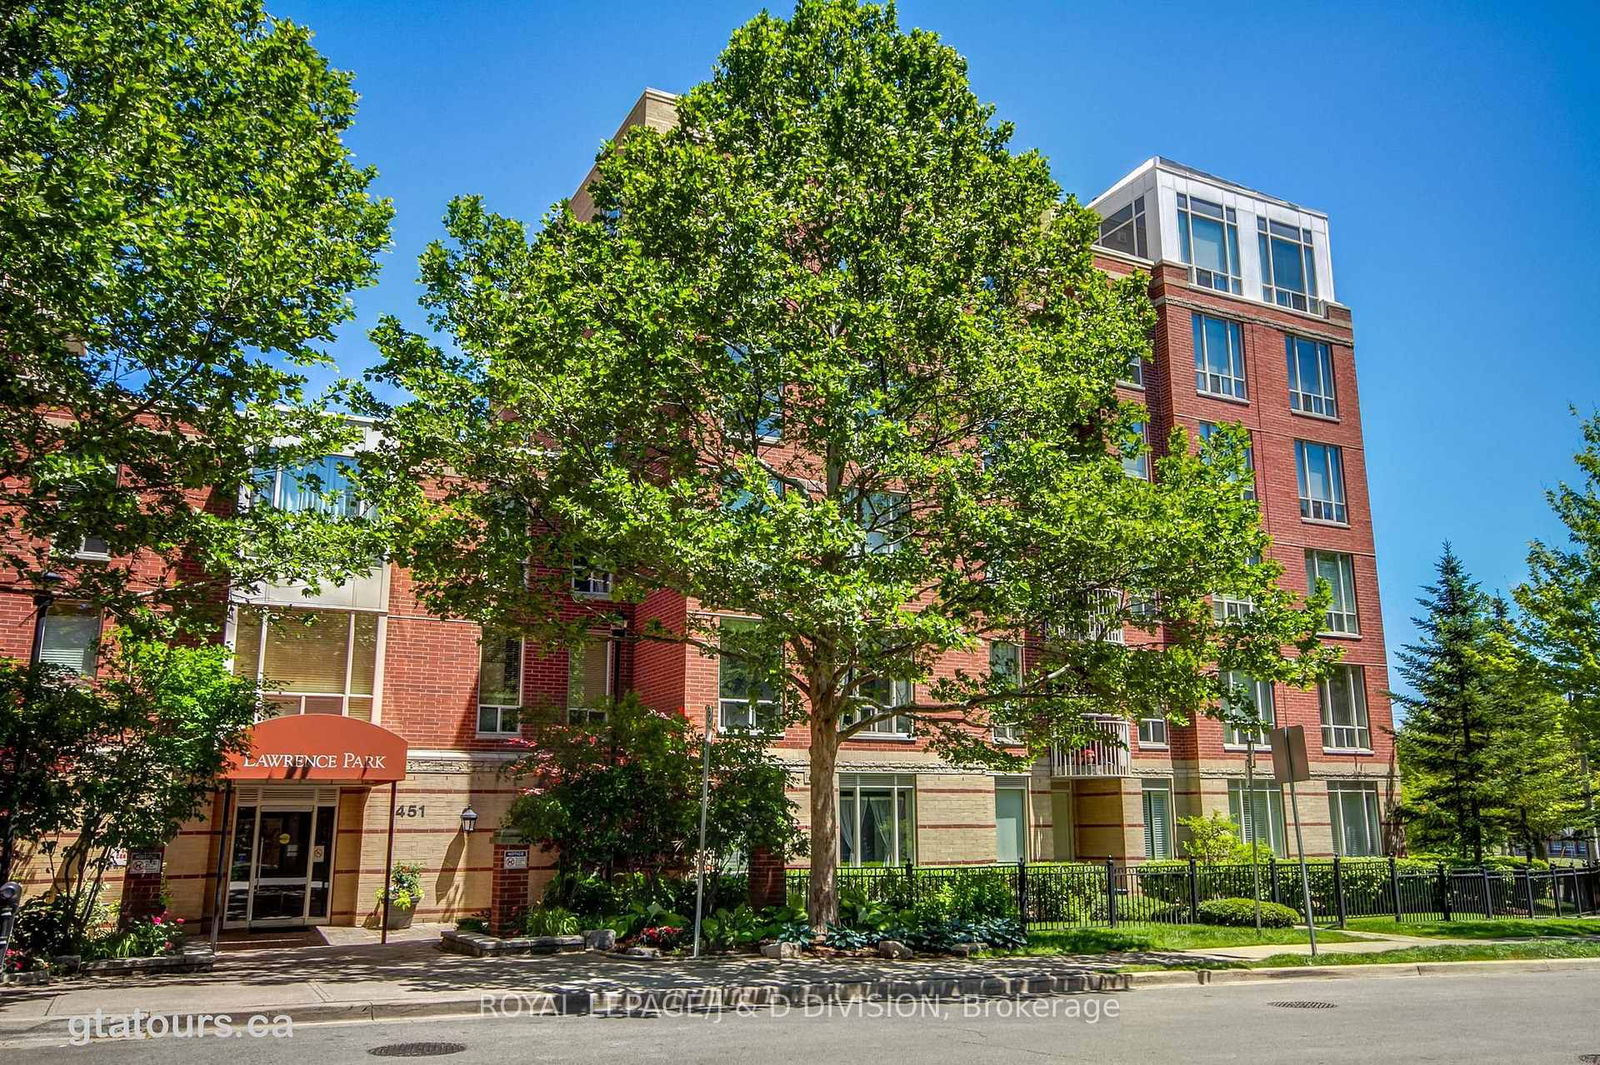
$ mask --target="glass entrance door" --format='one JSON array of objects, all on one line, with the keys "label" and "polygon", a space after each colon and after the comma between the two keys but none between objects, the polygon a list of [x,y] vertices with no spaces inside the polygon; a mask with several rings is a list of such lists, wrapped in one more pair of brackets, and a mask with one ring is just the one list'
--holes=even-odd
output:
[{"label": "glass entrance door", "polygon": [[234,822],[225,923],[230,927],[282,927],[286,925],[325,923],[329,918],[336,816],[334,804],[268,804],[264,802],[239,805]]}]

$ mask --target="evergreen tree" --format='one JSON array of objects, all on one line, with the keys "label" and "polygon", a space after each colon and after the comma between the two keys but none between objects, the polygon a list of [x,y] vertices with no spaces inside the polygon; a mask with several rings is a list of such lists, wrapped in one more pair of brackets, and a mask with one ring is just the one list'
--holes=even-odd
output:
[{"label": "evergreen tree", "polygon": [[1437,567],[1437,580],[1418,601],[1426,615],[1415,620],[1424,637],[1399,653],[1399,672],[1411,686],[1412,693],[1394,693],[1395,703],[1406,710],[1405,722],[1396,735],[1407,789],[1402,812],[1414,842],[1480,860],[1493,834],[1499,787],[1491,770],[1494,762],[1492,684],[1482,650],[1490,625],[1487,599],[1447,543]]},{"label": "evergreen tree", "polygon": [[1498,812],[1507,838],[1524,846],[1530,856],[1540,853],[1545,840],[1583,821],[1583,785],[1580,759],[1568,726],[1567,706],[1536,659],[1523,647],[1508,603],[1498,596],[1491,605],[1491,616],[1481,652],[1492,724],[1491,777],[1500,791]]}]

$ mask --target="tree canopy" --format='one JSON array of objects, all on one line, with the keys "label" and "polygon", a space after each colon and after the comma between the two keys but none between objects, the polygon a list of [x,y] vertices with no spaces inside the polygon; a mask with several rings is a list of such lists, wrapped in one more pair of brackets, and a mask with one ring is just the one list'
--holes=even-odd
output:
[{"label": "tree canopy", "polygon": [[[335,452],[350,432],[309,389],[308,374],[329,361],[320,347],[351,314],[348,293],[374,279],[376,253],[386,244],[390,207],[369,194],[374,171],[356,166],[342,140],[357,107],[349,74],[330,69],[301,26],[267,16],[257,0],[40,0],[7,6],[0,20],[0,333],[6,354],[0,377],[0,581],[29,589],[52,569],[69,573],[65,593],[130,617],[153,605],[178,612],[217,602],[213,580],[311,577],[365,568],[370,555],[352,547],[353,525],[263,506],[235,515],[238,494],[254,489],[255,471]],[[96,554],[147,554],[136,564],[63,565],[87,540]],[[312,495],[335,489],[327,474],[303,481]]]},{"label": "tree canopy", "polygon": [[[1150,443],[1153,478],[1130,476],[1124,462],[1144,455],[1143,410],[1117,392],[1133,360],[1149,357],[1153,314],[1143,277],[1109,278],[1093,265],[1097,217],[1059,189],[1039,152],[1011,150],[1012,129],[968,89],[964,59],[929,32],[900,30],[893,9],[840,0],[802,0],[788,19],[762,13],[735,32],[709,79],[680,98],[675,129],[635,128],[601,150],[587,220],[558,203],[535,233],[468,196],[449,205],[447,237],[422,256],[423,299],[444,342],[385,321],[374,334],[384,357],[374,379],[412,398],[366,408],[387,420],[387,440],[365,473],[398,551],[434,608],[569,641],[604,618],[610,603],[569,604],[571,567],[611,572],[614,600],[640,602],[661,588],[688,597],[689,612],[638,626],[632,639],[680,641],[739,662],[776,716],[809,729],[812,921],[832,919],[838,823],[832,781],[841,742],[898,718],[952,763],[1018,766],[1019,758],[992,743],[991,726],[1016,725],[1036,754],[1058,739],[1082,739],[1090,713],[1187,718],[1223,695],[1217,666],[1304,684],[1331,658],[1314,637],[1321,608],[1281,589],[1247,484],[1243,433],[1223,432],[1199,454],[1181,432]],[[939,656],[992,641],[1026,643],[1025,667],[934,672]],[[1253,601],[1254,611],[1219,621],[1208,598],[1214,591]]]}]

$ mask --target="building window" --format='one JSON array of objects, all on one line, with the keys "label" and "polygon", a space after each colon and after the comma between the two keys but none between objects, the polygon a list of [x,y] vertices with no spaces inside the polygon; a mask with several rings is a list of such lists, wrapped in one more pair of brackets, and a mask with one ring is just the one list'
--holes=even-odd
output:
[{"label": "building window", "polygon": [[340,714],[370,721],[373,716],[380,617],[372,613],[295,609],[262,610],[240,606],[237,615],[234,642],[235,673],[256,678],[274,715],[316,713]]},{"label": "building window", "polygon": [[1242,339],[1242,326],[1238,323],[1194,312],[1192,318],[1196,389],[1199,394],[1242,400],[1248,400]]},{"label": "building window", "polygon": [[[1021,674],[1021,657],[1019,644],[1007,641],[991,641],[989,645],[989,668],[992,680],[1003,684],[1009,689],[1015,689],[1019,685]],[[996,724],[992,731],[994,742],[1008,745],[1019,745],[1024,742],[1020,729],[1016,724]]]},{"label": "building window", "polygon": [[1297,412],[1330,418],[1337,418],[1337,407],[1331,350],[1329,344],[1292,336],[1286,336],[1286,352],[1289,392],[1291,409]]},{"label": "building window", "polygon": [[908,775],[884,774],[840,774],[840,862],[852,866],[901,866],[915,863],[915,777]]},{"label": "building window", "polygon": [[1329,781],[1328,788],[1331,826],[1336,854],[1342,856],[1377,856],[1383,853],[1381,826],[1379,818],[1377,789],[1375,784],[1352,781]]},{"label": "building window", "polygon": [[1232,819],[1240,828],[1242,842],[1248,845],[1258,842],[1279,857],[1286,856],[1285,831],[1281,792],[1276,784],[1257,781],[1253,794],[1248,790],[1244,780],[1229,780],[1229,812]]},{"label": "building window", "polygon": [[1334,667],[1332,674],[1319,685],[1323,747],[1328,750],[1349,751],[1368,751],[1371,747],[1365,692],[1364,671],[1361,666],[1339,665]]},{"label": "building window", "polygon": [[[847,678],[846,687],[867,704],[858,711],[847,711],[843,716],[843,726],[848,727],[858,720],[877,716],[884,710],[909,704],[913,699],[912,682],[878,677],[873,679],[856,682]],[[912,722],[909,716],[896,715],[891,717],[880,717],[857,732],[856,737],[886,736],[905,738],[912,735]]]},{"label": "building window", "polygon": [[1333,597],[1326,613],[1324,634],[1359,635],[1360,630],[1354,581],[1352,556],[1342,553],[1312,550],[1305,553],[1308,579],[1308,592],[1315,592],[1318,580],[1328,581]]},{"label": "building window", "polygon": [[609,599],[612,593],[612,575],[608,571],[590,568],[586,563],[579,562],[573,565],[571,585],[574,594],[581,597],[599,599]]},{"label": "building window", "polygon": [[1130,203],[1105,218],[1101,223],[1098,244],[1110,250],[1149,259],[1145,213],[1145,196],[1138,196]]},{"label": "building window", "polygon": [[[1225,720],[1224,747],[1243,748],[1252,742],[1259,747],[1267,743],[1266,730],[1275,725],[1275,708],[1274,689],[1271,682],[1250,677],[1239,671],[1228,671],[1222,675],[1228,691],[1222,703]],[[1253,729],[1240,723],[1260,721],[1260,727]]]},{"label": "building window", "polygon": [[1273,221],[1257,216],[1258,239],[1263,283],[1263,298],[1266,302],[1303,311],[1319,312],[1321,305],[1317,297],[1316,273],[1312,230]]},{"label": "building window", "polygon": [[851,519],[863,533],[864,541],[855,548],[857,554],[887,554],[898,550],[904,540],[909,525],[909,506],[906,494],[895,492],[872,492],[864,493],[851,491],[846,504]]},{"label": "building window", "polygon": [[[1244,499],[1256,499],[1253,436],[1247,429],[1245,434],[1247,442],[1244,449],[1244,459],[1249,481],[1243,492]],[[1199,435],[1202,443],[1209,441],[1219,430],[1217,423],[1202,420],[1199,424]]]},{"label": "building window", "polygon": [[483,632],[480,643],[480,660],[477,732],[481,735],[515,735],[520,731],[521,687],[524,644],[522,639],[507,633],[490,629]]},{"label": "building window", "polygon": [[97,647],[101,624],[100,612],[89,604],[58,600],[49,605],[44,619],[43,636],[39,659],[41,663],[57,666],[82,676],[91,677],[96,673]]},{"label": "building window", "polygon": [[1135,355],[1128,363],[1125,375],[1120,382],[1132,387],[1141,389],[1145,388],[1145,361],[1142,356]]},{"label": "building window", "polygon": [[1121,451],[1121,463],[1124,470],[1130,477],[1143,480],[1149,480],[1149,454],[1145,422],[1134,423],[1131,434]]},{"label": "building window", "polygon": [[727,344],[726,350],[735,367],[742,373],[748,372],[748,387],[743,388],[733,399],[734,405],[739,408],[728,424],[735,437],[744,441],[754,440],[759,443],[778,443],[781,439],[783,397],[782,388],[762,379],[763,375],[760,369],[744,370],[750,361],[743,349]]},{"label": "building window", "polygon": [[1180,253],[1182,260],[1191,266],[1191,277],[1197,285],[1241,295],[1242,286],[1236,211],[1232,208],[1194,197],[1177,194]]},{"label": "building window", "polygon": [[1145,780],[1141,783],[1144,832],[1144,857],[1153,860],[1169,859],[1173,857],[1171,784],[1164,780]]},{"label": "building window", "polygon": [[1348,515],[1342,465],[1342,449],[1337,446],[1296,440],[1295,444],[1300,511],[1303,519],[1342,524],[1348,524]]},{"label": "building window", "polygon": [[1168,721],[1163,717],[1149,717],[1140,719],[1138,723],[1138,743],[1141,748],[1167,748],[1169,743]]},{"label": "building window", "polygon": [[568,687],[566,705],[568,723],[598,722],[604,721],[608,704],[613,695],[612,685],[616,645],[610,638],[595,638],[569,651]]},{"label": "building window", "polygon": [[[721,729],[734,731],[753,730],[767,731],[775,728],[778,716],[778,699],[771,677],[744,657],[726,653],[718,656],[719,722]],[[748,620],[726,618],[719,623],[722,634],[753,630],[756,623]]]},{"label": "building window", "polygon": [[98,561],[108,561],[111,555],[108,541],[104,537],[86,535],[82,537],[77,548],[73,553],[74,557],[81,560]]},{"label": "building window", "polygon": [[999,863],[1015,863],[1027,860],[1027,778],[1002,778],[995,781],[996,858]]},{"label": "building window", "polygon": [[364,513],[346,472],[354,462],[350,457],[333,455],[287,467],[258,470],[255,477],[255,500],[286,512],[297,513],[307,512],[339,517],[359,517]]}]

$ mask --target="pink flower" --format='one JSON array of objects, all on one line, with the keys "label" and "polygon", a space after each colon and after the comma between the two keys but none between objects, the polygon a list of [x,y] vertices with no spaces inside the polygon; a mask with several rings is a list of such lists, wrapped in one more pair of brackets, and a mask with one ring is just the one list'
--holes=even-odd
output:
[{"label": "pink flower", "polygon": [[158,915],[151,918],[153,924],[158,926],[162,924],[162,917]]}]

